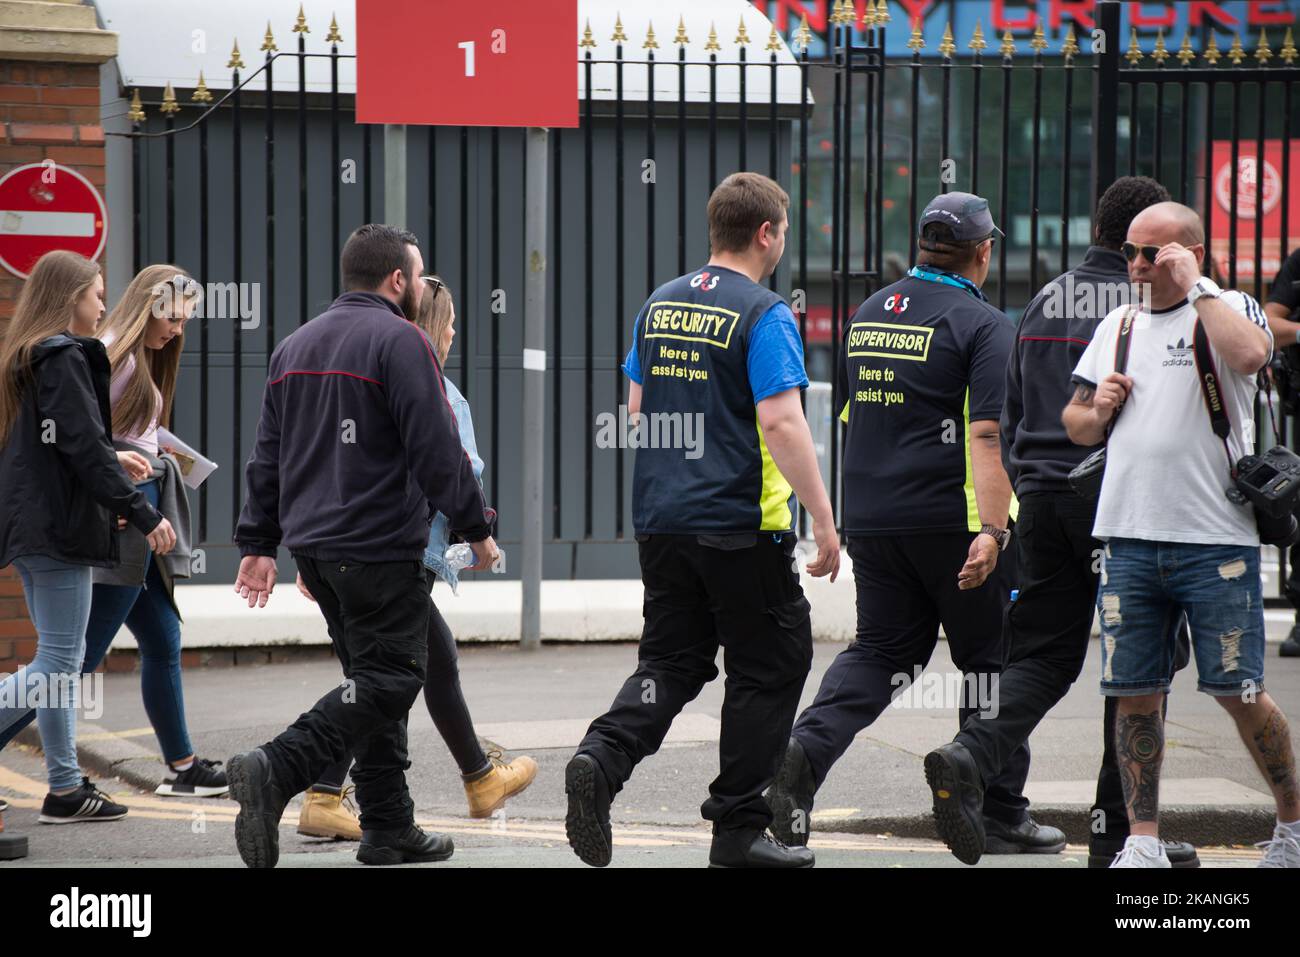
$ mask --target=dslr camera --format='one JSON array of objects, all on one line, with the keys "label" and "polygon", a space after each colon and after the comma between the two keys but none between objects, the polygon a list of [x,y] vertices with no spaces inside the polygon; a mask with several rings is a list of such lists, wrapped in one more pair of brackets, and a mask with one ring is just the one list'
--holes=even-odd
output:
[{"label": "dslr camera", "polygon": [[1300,500],[1300,456],[1279,444],[1261,455],[1246,455],[1237,462],[1235,485],[1225,492],[1229,500],[1242,506],[1250,504],[1253,508],[1262,544],[1286,547],[1300,540],[1300,530],[1294,512]]}]

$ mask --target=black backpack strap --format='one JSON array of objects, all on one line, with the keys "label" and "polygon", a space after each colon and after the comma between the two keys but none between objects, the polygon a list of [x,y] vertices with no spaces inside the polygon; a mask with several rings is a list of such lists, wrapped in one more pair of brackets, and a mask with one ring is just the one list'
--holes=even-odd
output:
[{"label": "black backpack strap", "polygon": [[1198,319],[1196,323],[1194,337],[1194,354],[1201,391],[1211,422],[1213,432],[1222,440],[1228,460],[1230,474],[1235,480],[1236,470],[1228,444],[1228,438],[1231,433],[1231,423],[1224,404],[1222,387],[1211,352],[1208,337],[1202,322]]}]

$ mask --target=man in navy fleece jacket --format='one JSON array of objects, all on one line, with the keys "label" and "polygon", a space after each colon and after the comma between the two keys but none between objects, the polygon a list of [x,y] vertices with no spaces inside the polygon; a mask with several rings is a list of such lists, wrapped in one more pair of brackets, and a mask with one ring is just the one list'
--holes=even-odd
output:
[{"label": "man in navy fleece jacket", "polygon": [[238,850],[249,867],[273,867],[278,859],[278,822],[286,803],[350,750],[356,756],[352,771],[364,831],[357,859],[366,864],[446,859],[453,852],[451,839],[418,829],[406,784],[406,717],[425,680],[429,599],[421,560],[435,510],[447,514],[452,529],[470,542],[481,571],[497,557],[487,508],[461,442],[432,344],[406,317],[413,315],[422,291],[423,261],[412,233],[374,223],[355,230],[341,252],[344,292],[326,311],[283,340],[272,355],[254,449],[246,467],[247,494],[234,537],[242,556],[235,590],[253,606],[264,607],[274,585],[276,546],[285,544],[327,621],[346,679],[273,741],[230,759],[231,796],[242,806],[235,825]]}]

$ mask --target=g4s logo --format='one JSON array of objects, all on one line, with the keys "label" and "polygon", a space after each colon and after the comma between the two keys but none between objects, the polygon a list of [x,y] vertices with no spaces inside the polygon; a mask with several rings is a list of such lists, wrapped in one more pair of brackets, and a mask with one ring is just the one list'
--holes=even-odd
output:
[{"label": "g4s logo", "polygon": [[904,297],[896,295],[891,295],[884,303],[884,307],[885,311],[890,311],[896,314],[901,314],[908,308],[910,301],[910,297]]},{"label": "g4s logo", "polygon": [[707,291],[713,290],[718,284],[720,280],[720,276],[715,274],[711,275],[707,272],[702,272],[691,279],[690,284],[691,288],[701,288]]}]

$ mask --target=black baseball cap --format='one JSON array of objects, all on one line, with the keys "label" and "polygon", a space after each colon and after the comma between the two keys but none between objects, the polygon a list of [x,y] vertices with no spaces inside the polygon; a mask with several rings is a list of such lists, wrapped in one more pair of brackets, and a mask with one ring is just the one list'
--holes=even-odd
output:
[{"label": "black baseball cap", "polygon": [[1005,234],[994,223],[987,200],[974,194],[965,192],[948,192],[934,197],[927,205],[919,220],[917,229],[919,237],[927,224],[936,222],[945,223],[953,229],[953,240],[960,242],[986,239],[990,237],[1003,238]]}]

